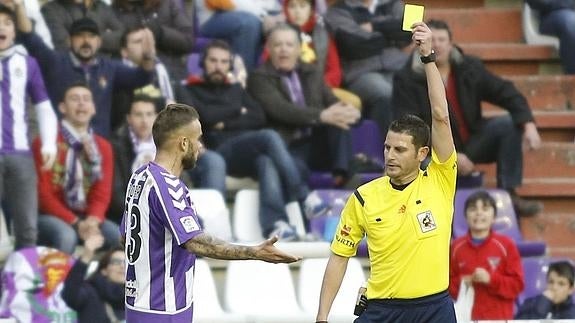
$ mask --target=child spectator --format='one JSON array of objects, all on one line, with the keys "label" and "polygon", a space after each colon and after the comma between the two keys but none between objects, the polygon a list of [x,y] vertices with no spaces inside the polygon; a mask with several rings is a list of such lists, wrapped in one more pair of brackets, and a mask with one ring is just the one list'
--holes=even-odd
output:
[{"label": "child spectator", "polygon": [[527,299],[520,307],[515,319],[575,319],[575,305],[572,299],[572,295],[574,291],[574,277],[575,275],[573,266],[567,261],[558,261],[550,264],[548,269],[547,278],[547,286],[544,292],[537,296]]},{"label": "child spectator", "polygon": [[515,300],[524,287],[523,271],[518,250],[511,238],[493,232],[492,228],[496,214],[496,201],[485,191],[477,191],[468,198],[465,202],[464,212],[469,229],[468,234],[453,241],[451,247],[449,292],[454,299],[458,296],[461,280],[474,288],[474,300],[471,313],[471,320],[501,320],[512,319]]}]

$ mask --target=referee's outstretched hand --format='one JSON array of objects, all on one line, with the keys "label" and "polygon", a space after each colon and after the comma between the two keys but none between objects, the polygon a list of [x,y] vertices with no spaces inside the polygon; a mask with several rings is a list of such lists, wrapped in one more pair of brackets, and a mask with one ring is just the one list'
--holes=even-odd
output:
[{"label": "referee's outstretched hand", "polygon": [[290,263],[298,261],[302,259],[302,257],[288,254],[275,247],[274,244],[278,241],[278,237],[276,236],[266,240],[259,245],[255,247],[256,249],[255,255],[256,259],[272,263]]}]

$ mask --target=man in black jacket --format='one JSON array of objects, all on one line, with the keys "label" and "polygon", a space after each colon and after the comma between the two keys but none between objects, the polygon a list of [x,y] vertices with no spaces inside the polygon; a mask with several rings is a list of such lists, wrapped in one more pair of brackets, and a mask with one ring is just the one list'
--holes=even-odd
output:
[{"label": "man in black jacket", "polygon": [[265,125],[265,115],[259,104],[249,96],[239,83],[229,83],[227,77],[230,72],[233,59],[229,45],[225,41],[215,40],[207,46],[201,59],[204,75],[202,79],[189,78],[187,85],[181,91],[180,101],[195,107],[200,115],[206,147],[215,150],[223,156],[227,165],[228,173],[233,176],[244,177],[248,176],[258,180],[260,201],[259,216],[262,233],[266,236],[278,235],[280,239],[289,240],[297,238],[295,230],[289,223],[285,209],[287,202],[303,202],[307,195],[308,189],[301,177],[294,161],[278,133],[271,129],[262,129]]},{"label": "man in black jacket", "polygon": [[[447,24],[442,21],[433,20],[428,23],[433,32],[433,47],[437,58],[436,62],[445,84],[450,113],[450,119],[458,156],[458,174],[467,175],[475,170],[475,163],[497,163],[497,183],[498,187],[508,190],[513,200],[515,209],[519,216],[528,216],[538,214],[542,209],[542,203],[521,199],[515,192],[516,187],[521,186],[523,165],[522,152],[522,141],[529,150],[539,149],[541,142],[531,111],[525,98],[511,83],[489,72],[478,58],[465,55],[452,43],[451,32]],[[394,79],[393,105],[395,117],[405,114],[416,114],[431,125],[427,87],[422,64],[413,56],[404,69],[397,73]],[[481,104],[483,100],[499,106],[508,111],[508,115],[486,118],[482,117]]]}]

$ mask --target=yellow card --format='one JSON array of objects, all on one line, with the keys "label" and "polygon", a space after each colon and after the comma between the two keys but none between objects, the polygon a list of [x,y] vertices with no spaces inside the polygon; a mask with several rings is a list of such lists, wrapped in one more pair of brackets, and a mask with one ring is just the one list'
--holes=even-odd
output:
[{"label": "yellow card", "polygon": [[412,31],[411,27],[414,23],[418,22],[422,22],[424,17],[424,6],[406,4],[404,10],[403,23],[403,27],[401,28],[405,31]]}]

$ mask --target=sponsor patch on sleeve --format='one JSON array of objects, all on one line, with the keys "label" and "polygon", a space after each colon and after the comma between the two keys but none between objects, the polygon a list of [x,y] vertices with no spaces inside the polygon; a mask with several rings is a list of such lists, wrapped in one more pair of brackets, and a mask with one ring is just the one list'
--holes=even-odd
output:
[{"label": "sponsor patch on sleeve", "polygon": [[186,233],[188,233],[199,230],[200,228],[193,216],[185,216],[180,218],[180,221]]}]

